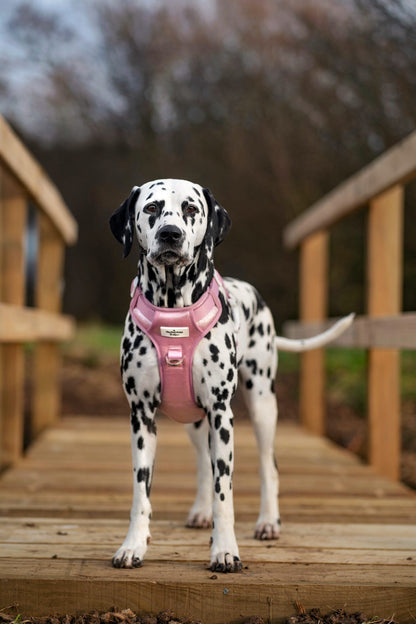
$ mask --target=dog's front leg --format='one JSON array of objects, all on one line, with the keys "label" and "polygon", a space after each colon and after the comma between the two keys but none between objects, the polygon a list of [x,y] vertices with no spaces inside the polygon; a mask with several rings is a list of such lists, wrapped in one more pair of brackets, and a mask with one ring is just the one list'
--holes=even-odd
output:
[{"label": "dog's front leg", "polygon": [[149,525],[151,514],[151,507],[149,498],[152,480],[156,445],[155,409],[147,402],[139,401],[131,404],[131,435],[133,462],[133,475],[134,479],[133,494],[133,502],[131,512],[129,529],[125,540],[114,556],[112,562],[114,567],[123,568],[141,567],[150,538]]},{"label": "dog's front leg", "polygon": [[239,555],[234,529],[234,514],[232,484],[233,470],[233,415],[231,409],[228,405],[225,410],[214,414],[210,420],[210,431],[209,442],[211,455],[214,486],[213,523],[210,569],[214,571],[229,572],[235,572],[242,569],[242,565]]}]

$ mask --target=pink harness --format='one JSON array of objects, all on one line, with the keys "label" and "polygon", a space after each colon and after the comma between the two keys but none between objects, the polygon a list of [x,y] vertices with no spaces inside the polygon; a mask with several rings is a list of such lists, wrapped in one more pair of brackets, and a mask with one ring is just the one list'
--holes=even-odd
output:
[{"label": "pink harness", "polygon": [[219,298],[219,282],[221,278],[216,271],[208,289],[195,304],[181,308],[163,308],[155,306],[147,300],[135,280],[132,285],[132,299],[130,307],[130,313],[136,324],[152,341],[157,351],[161,383],[162,404],[158,408],[166,415],[179,423],[190,423],[200,421],[206,414],[196,403],[193,388],[192,365],[195,350],[200,341],[216,323],[222,312],[222,307]]}]

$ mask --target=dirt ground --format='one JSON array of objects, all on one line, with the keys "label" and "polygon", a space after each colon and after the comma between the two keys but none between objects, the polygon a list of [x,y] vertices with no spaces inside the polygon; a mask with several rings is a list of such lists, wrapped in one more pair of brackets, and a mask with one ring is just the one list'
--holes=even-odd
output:
[{"label": "dirt ground", "polygon": [[[63,404],[63,413],[67,415],[74,414],[87,414],[101,416],[128,417],[128,406],[122,389],[118,364],[113,358],[94,360],[65,357],[62,374]],[[366,454],[367,438],[367,429],[365,420],[347,406],[330,399],[327,406],[327,428],[328,436],[337,443],[364,458]],[[402,405],[402,431],[403,443],[401,472],[403,481],[411,487],[416,489],[416,429],[415,406],[410,403]],[[296,421],[298,417],[298,377],[296,373],[280,373],[277,380],[277,392],[279,407],[279,419]],[[238,392],[234,401],[237,418],[246,418],[247,414],[241,398]]]},{"label": "dirt ground", "polygon": [[[127,609],[121,611],[115,610],[104,613],[93,612],[75,617],[67,615],[23,619],[18,616],[0,612],[0,624],[200,624],[200,622],[176,616],[172,611],[165,611],[155,615],[140,616]],[[296,605],[298,613],[288,618],[285,624],[398,624],[392,619],[388,620],[374,619],[369,620],[363,613],[354,613],[350,614],[342,610],[333,611],[323,616],[318,609],[314,609],[309,612],[305,612],[301,605]],[[256,615],[244,620],[241,624],[265,624],[264,619]]]}]

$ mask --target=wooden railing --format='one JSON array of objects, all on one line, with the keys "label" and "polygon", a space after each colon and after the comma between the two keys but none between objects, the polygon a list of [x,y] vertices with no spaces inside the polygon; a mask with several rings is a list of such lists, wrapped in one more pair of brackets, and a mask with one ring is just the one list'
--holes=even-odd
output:
[{"label": "wooden railing", "polygon": [[[37,163],[0,115],[0,468],[14,463],[20,456],[23,450],[24,436],[32,438],[57,419],[60,407],[60,392],[59,388],[60,358],[59,342],[71,337],[74,327],[73,319],[61,314],[64,254],[65,246],[76,242],[77,225],[58,192]],[[25,364],[27,350],[24,343],[35,343],[31,357],[31,383],[30,418],[25,420],[24,396],[27,379]],[[33,289],[33,307],[26,306],[29,279],[28,266],[35,270]],[[29,229],[29,205],[35,213],[34,225]]]},{"label": "wooden railing", "polygon": [[[359,208],[368,206],[367,257],[367,316],[356,319],[353,325],[333,346],[368,348],[368,387],[369,461],[380,474],[399,480],[400,468],[400,349],[416,349],[416,313],[402,314],[403,210],[405,184],[416,177],[416,131],[407,138],[386,152],[311,207],[291,223],[284,231],[284,243],[287,248],[300,247],[300,322],[286,323],[285,332],[289,337],[306,337],[328,326],[330,322],[326,321],[328,302],[329,227]],[[324,355],[322,350],[303,354],[301,360],[300,397],[301,420],[307,428],[320,434],[325,434],[325,380]]]}]

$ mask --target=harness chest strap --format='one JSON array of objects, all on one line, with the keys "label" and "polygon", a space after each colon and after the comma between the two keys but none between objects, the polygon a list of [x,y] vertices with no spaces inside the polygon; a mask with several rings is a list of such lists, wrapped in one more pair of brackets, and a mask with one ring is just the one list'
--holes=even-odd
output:
[{"label": "harness chest strap", "polygon": [[163,308],[155,306],[147,300],[137,283],[137,277],[132,284],[132,298],[130,306],[131,316],[140,329],[150,338],[156,348],[160,373],[162,402],[159,408],[163,413],[178,422],[185,423],[197,422],[204,417],[205,413],[195,402],[192,373],[192,365],[195,349],[201,340],[217,322],[222,312],[222,307],[219,298],[219,284],[223,281],[216,271],[208,289],[194,305],[181,308]]}]

